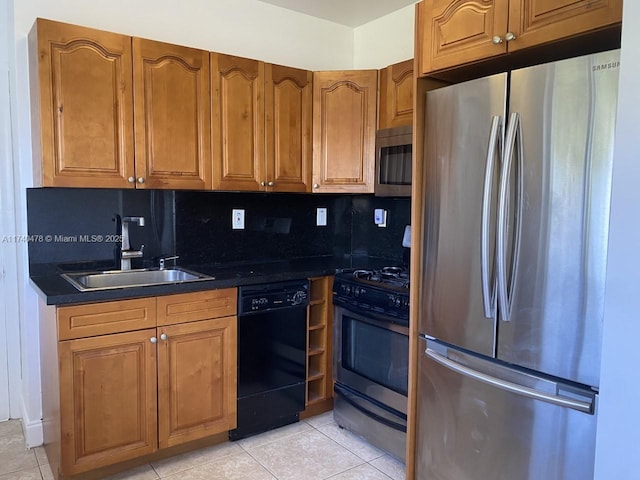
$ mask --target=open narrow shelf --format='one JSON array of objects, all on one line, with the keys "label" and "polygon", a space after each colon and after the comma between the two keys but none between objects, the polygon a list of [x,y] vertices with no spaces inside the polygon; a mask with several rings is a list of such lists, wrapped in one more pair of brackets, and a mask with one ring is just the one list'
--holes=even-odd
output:
[{"label": "open narrow shelf", "polygon": [[331,409],[332,403],[332,374],[331,370],[332,358],[332,349],[331,345],[332,333],[332,316],[333,312],[332,295],[333,277],[316,277],[310,279],[310,300],[307,312],[307,383],[306,402],[307,406],[312,405],[312,409],[308,409],[309,414],[315,414]]}]

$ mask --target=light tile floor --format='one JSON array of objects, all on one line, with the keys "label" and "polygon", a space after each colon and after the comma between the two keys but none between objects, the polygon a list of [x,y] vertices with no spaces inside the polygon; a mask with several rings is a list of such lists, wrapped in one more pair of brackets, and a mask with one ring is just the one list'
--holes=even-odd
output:
[{"label": "light tile floor", "polygon": [[[109,477],[109,480],[151,480],[155,479],[184,480],[302,480],[405,480],[404,465],[350,432],[340,429],[333,420],[332,411],[282,428],[235,442],[227,442],[155,462]],[[13,420],[0,423],[0,480],[51,480],[53,476],[43,448],[26,449],[20,420]]]}]

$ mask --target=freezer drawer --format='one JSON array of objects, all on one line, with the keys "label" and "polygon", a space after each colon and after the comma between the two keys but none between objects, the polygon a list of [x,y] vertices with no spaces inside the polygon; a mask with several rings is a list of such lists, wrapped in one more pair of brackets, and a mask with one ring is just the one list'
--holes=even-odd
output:
[{"label": "freezer drawer", "polygon": [[418,480],[477,480],[481,479],[504,480],[581,480],[593,478],[593,464],[595,445],[597,396],[593,391],[515,371],[500,364],[463,353],[430,340],[425,350],[426,342],[421,340],[422,354],[419,367],[418,392],[416,471]]}]

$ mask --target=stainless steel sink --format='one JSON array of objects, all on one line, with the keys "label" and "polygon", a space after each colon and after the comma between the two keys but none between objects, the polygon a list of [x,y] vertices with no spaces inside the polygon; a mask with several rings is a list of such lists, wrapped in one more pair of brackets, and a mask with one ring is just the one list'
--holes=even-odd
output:
[{"label": "stainless steel sink", "polygon": [[148,286],[175,283],[180,283],[214,279],[214,277],[205,275],[192,271],[178,267],[162,269],[144,269],[89,272],[82,272],[61,274],[62,277],[80,291],[90,291],[132,287]]}]

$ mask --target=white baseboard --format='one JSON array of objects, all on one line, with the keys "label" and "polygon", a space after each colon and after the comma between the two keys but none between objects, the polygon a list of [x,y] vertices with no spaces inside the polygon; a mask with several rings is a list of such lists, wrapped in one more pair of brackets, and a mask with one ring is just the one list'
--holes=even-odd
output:
[{"label": "white baseboard", "polygon": [[32,448],[43,445],[43,426],[41,418],[35,419],[30,419],[24,402],[22,402],[22,420],[25,439],[27,448]]}]

